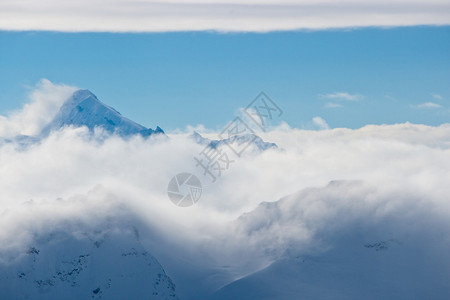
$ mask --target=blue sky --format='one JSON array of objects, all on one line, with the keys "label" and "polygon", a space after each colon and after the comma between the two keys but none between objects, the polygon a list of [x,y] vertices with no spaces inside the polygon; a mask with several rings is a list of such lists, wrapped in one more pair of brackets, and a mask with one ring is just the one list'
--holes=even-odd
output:
[{"label": "blue sky", "polygon": [[450,26],[413,26],[383,29],[379,28],[322,30],[318,31],[293,31],[262,33],[173,32],[159,33],[72,33],[29,31],[0,31],[0,114],[5,115],[8,111],[22,107],[29,89],[44,77],[55,83],[63,83],[89,89],[104,102],[114,107],[124,115],[142,124],[154,128],[157,124],[168,131],[188,125],[204,124],[207,128],[221,128],[235,115],[238,108],[247,105],[260,91],[264,91],[284,109],[283,120],[293,127],[309,127],[313,117],[320,116],[332,127],[356,128],[369,124],[410,122],[434,125],[450,122]]}]

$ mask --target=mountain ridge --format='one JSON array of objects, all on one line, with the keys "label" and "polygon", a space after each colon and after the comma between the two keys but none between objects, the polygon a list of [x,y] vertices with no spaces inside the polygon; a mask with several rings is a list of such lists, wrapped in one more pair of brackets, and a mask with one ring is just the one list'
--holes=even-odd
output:
[{"label": "mountain ridge", "polygon": [[212,140],[204,137],[195,130],[189,137],[197,143],[215,149],[219,148],[225,145],[231,145],[235,144],[239,146],[244,145],[252,145],[257,151],[262,152],[271,149],[278,149],[278,145],[274,143],[264,141],[262,138],[255,134],[245,134],[235,135],[226,139],[216,140]]},{"label": "mountain ridge", "polygon": [[77,228],[76,234],[59,229],[42,235],[37,235],[31,244],[6,264],[0,264],[0,289],[3,299],[119,299],[179,299],[173,281],[159,262],[139,241],[139,233],[135,227],[124,224],[103,224],[95,228]]}]

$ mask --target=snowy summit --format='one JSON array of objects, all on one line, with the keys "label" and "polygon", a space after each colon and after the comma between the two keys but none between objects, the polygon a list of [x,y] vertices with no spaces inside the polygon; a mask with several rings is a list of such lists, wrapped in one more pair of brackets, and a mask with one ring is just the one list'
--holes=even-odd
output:
[{"label": "snowy summit", "polygon": [[123,137],[138,134],[147,137],[153,134],[165,133],[158,125],[155,130],[147,128],[123,116],[113,108],[102,103],[93,93],[88,90],[78,90],[64,103],[55,117],[52,122],[43,129],[42,134],[47,135],[52,131],[57,130],[66,126],[72,126],[79,127],[84,126],[88,127],[91,132],[96,127],[100,127],[110,133],[114,133]]}]

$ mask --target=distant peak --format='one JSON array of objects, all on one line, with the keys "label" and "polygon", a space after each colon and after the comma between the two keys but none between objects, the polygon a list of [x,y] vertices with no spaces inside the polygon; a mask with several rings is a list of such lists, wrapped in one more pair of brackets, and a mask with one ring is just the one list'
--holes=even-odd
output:
[{"label": "distant peak", "polygon": [[164,134],[165,133],[158,125],[154,131],[156,133],[160,133]]},{"label": "distant peak", "polygon": [[145,137],[155,134],[164,134],[164,131],[159,127],[154,130],[145,127],[131,120],[124,117],[116,110],[100,101],[91,91],[85,89],[81,89],[74,92],[72,96],[62,106],[52,122],[43,129],[42,134],[47,135],[53,130],[58,130],[65,126],[73,126],[77,127],[84,126],[88,127],[91,132],[96,127],[100,127],[110,133],[115,133],[124,136],[139,134]]},{"label": "distant peak", "polygon": [[255,134],[251,133],[247,134],[241,134],[232,136],[225,139],[217,140],[211,140],[202,136],[201,134],[196,131],[194,131],[189,137],[199,144],[203,145],[207,145],[212,148],[216,148],[220,147],[225,144],[229,144],[228,145],[236,143],[239,145],[246,144],[251,144],[255,146],[258,150],[263,151],[270,149],[275,149],[279,147],[274,143],[266,142],[261,138]]}]

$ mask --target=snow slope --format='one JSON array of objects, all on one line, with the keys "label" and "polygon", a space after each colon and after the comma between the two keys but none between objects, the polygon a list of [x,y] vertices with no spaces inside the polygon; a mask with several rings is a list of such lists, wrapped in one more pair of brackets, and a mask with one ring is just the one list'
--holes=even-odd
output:
[{"label": "snow slope", "polygon": [[56,231],[37,237],[32,245],[20,253],[15,253],[11,255],[8,262],[0,264],[0,283],[1,299],[5,300],[26,299],[71,299],[75,300],[82,299],[178,299],[175,290],[175,285],[159,263],[150,253],[143,248],[139,241],[139,234],[135,228],[115,228],[104,226],[96,229],[83,231],[78,227],[71,233]]}]

